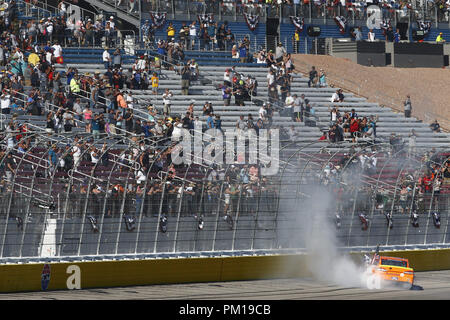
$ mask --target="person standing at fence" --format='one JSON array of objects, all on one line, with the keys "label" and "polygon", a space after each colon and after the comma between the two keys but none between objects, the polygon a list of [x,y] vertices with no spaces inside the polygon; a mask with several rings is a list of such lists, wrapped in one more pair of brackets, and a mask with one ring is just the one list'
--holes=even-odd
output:
[{"label": "person standing at fence", "polygon": [[196,21],[194,20],[191,24],[189,28],[189,29],[190,47],[188,47],[192,50],[194,50],[195,46],[195,44],[197,36]]},{"label": "person standing at fence", "polygon": [[295,29],[297,30],[295,31],[292,40],[293,38],[294,47],[294,51],[295,53],[299,53],[300,49],[300,31],[299,29]]},{"label": "person standing at fence", "polygon": [[15,174],[14,165],[14,160],[11,152],[9,152],[5,160],[5,168],[6,180],[9,185],[12,181],[13,174]]},{"label": "person standing at fence", "polygon": [[168,25],[166,32],[167,30],[167,41],[170,42],[175,40],[175,29],[172,22],[169,22],[169,27]]}]

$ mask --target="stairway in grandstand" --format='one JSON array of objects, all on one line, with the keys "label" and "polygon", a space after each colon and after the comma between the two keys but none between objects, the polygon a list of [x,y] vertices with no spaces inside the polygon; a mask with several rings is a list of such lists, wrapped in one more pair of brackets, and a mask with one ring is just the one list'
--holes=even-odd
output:
[{"label": "stairway in grandstand", "polygon": [[139,27],[141,23],[140,22],[140,16],[139,11],[130,12],[128,5],[128,1],[106,0],[86,0],[90,5],[102,11],[107,15],[112,15],[118,18],[128,22],[132,24],[137,27]]}]

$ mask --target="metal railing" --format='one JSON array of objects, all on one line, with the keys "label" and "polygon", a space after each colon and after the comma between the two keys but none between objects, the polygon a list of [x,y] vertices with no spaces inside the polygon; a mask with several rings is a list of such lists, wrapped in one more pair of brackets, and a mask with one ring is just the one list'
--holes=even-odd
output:
[{"label": "metal railing", "polygon": [[[399,245],[446,244],[450,240],[446,238],[449,199],[450,181],[445,180],[438,195],[435,188],[424,193],[420,192],[418,178],[426,173],[428,162],[415,155],[405,161],[404,150],[389,153],[390,147],[372,145],[362,148],[343,161],[343,149],[335,149],[324,157],[324,153],[305,151],[320,143],[315,142],[300,147],[296,141],[283,146],[280,151],[282,167],[276,176],[266,177],[255,175],[244,166],[229,165],[221,166],[223,176],[216,181],[211,173],[218,168],[193,164],[172,168],[168,162],[159,167],[158,160],[169,150],[170,144],[159,148],[157,143],[137,152],[134,159],[150,150],[152,155],[146,178],[138,183],[135,174],[141,167],[123,167],[121,155],[128,154],[134,146],[118,151],[117,144],[108,144],[100,153],[114,153],[118,155],[109,165],[102,164],[80,165],[77,171],[53,171],[51,178],[46,179],[52,199],[38,198],[45,193],[41,177],[35,177],[37,171],[31,174],[32,180],[25,180],[21,175],[29,172],[24,161],[19,160],[11,189],[1,194],[0,203],[7,218],[0,223],[0,257],[56,257],[90,255],[239,250],[302,248],[305,244],[301,238],[319,227],[331,233],[336,227],[336,241],[343,246],[370,246],[374,244]],[[361,155],[373,155],[374,147],[379,161],[374,173],[354,163]],[[444,168],[448,160],[448,152],[431,154],[432,163]],[[405,185],[411,186],[404,212],[400,212],[405,204],[400,202],[399,191]],[[324,214],[331,218],[317,226],[314,217]],[[329,203],[318,208],[316,190],[322,200],[330,197]],[[329,164],[342,163],[331,176],[327,172]],[[383,212],[395,218],[393,228],[387,225]],[[360,213],[370,222],[367,229],[361,229]],[[439,213],[442,224],[439,228],[435,226],[434,211]],[[413,226],[412,212],[419,214],[419,226]],[[340,215],[339,228],[331,219],[337,211]],[[39,151],[36,159],[46,159],[48,151]],[[333,188],[345,188],[340,198]],[[42,135],[43,142],[56,137]],[[113,189],[118,183],[122,185],[117,194]],[[59,180],[64,176],[70,180],[69,184]],[[404,175],[411,175],[412,180],[404,181]],[[226,213],[234,218],[225,220]]]}]

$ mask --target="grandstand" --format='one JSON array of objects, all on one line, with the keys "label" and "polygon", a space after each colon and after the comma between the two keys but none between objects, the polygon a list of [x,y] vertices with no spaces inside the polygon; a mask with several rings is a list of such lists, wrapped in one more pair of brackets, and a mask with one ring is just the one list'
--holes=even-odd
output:
[{"label": "grandstand", "polygon": [[[391,109],[344,90],[345,99],[339,103],[330,100],[338,87],[310,85],[308,75],[287,68],[293,48],[291,38],[292,26],[280,23],[281,35],[271,44],[266,34],[266,24],[262,22],[252,32],[240,14],[247,6],[237,6],[230,12],[217,8],[220,21],[230,18],[229,26],[239,45],[248,36],[247,50],[253,55],[266,54],[263,62],[233,57],[231,50],[200,50],[200,40],[187,50],[181,41],[167,41],[166,27],[156,30],[151,44],[146,44],[141,33],[142,22],[156,17],[138,17],[136,11],[128,12],[127,2],[120,6],[109,1],[89,1],[99,12],[69,4],[90,34],[77,27],[62,34],[48,34],[51,20],[64,14],[59,4],[37,3],[34,7],[19,0],[9,2],[5,10],[10,20],[24,22],[19,29],[1,20],[3,49],[10,58],[3,65],[1,108],[2,150],[0,165],[2,172],[1,188],[0,257],[3,261],[84,258],[88,259],[154,254],[264,252],[304,248],[308,230],[302,219],[314,220],[314,208],[321,195],[330,196],[329,225],[336,229],[337,241],[341,247],[369,247],[381,243],[390,246],[446,246],[449,241],[447,233],[450,186],[449,135],[444,132],[437,133],[419,119],[407,118]],[[279,168],[277,175],[265,176],[261,174],[267,163],[246,164],[236,158],[234,163],[197,163],[178,165],[172,163],[172,137],[180,126],[193,132],[194,117],[203,122],[204,132],[211,120],[203,106],[211,102],[214,117],[220,116],[222,131],[280,129]],[[343,130],[342,139],[334,139],[330,110],[337,106],[342,114],[357,119],[376,119],[376,134],[368,135],[369,126],[361,124],[353,137],[349,130]],[[203,1],[180,19],[182,1],[172,1],[168,8],[156,0],[157,10],[166,10],[177,31],[185,20],[197,20],[196,14],[208,13]],[[107,32],[102,29],[105,20],[111,20],[107,12],[114,12],[113,21],[133,16],[138,31],[118,28]],[[300,109],[302,121],[295,121],[281,94],[283,85],[293,95],[306,98],[293,103]],[[279,41],[286,50],[283,65],[271,62],[269,51]],[[229,88],[233,91],[230,104],[224,103],[224,71],[233,68]],[[273,8],[264,18],[277,18],[277,12],[285,12],[281,21],[297,10],[309,11],[302,7]],[[338,37],[335,21],[324,30],[325,35]],[[187,94],[181,89],[185,70],[191,76]],[[165,89],[171,91],[170,114],[165,114]],[[268,74],[275,72],[280,87],[268,85]],[[56,39],[61,44],[63,63],[58,60]],[[248,93],[242,104],[237,101],[239,90]],[[154,71],[158,76],[156,94],[152,90]],[[307,39],[301,51],[308,52],[312,39]],[[105,68],[104,52],[110,56],[109,69]],[[98,28],[90,25],[88,19],[99,21]],[[33,20],[37,23],[37,30],[25,23]],[[32,54],[37,55],[39,61],[31,66]],[[258,85],[254,96],[250,88],[256,81]],[[435,212],[439,214],[440,228],[436,226]],[[412,140],[411,130],[421,134]],[[418,225],[411,224],[416,213]],[[246,122],[240,127],[241,115]]]}]

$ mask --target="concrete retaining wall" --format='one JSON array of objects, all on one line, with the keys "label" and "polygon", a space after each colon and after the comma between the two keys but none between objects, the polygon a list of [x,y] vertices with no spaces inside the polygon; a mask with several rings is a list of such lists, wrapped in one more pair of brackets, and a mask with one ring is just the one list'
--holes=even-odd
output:
[{"label": "concrete retaining wall", "polygon": [[[43,276],[44,264],[40,263],[20,264],[5,264],[0,266],[0,292],[16,292],[67,289],[70,284],[76,283],[75,277],[78,273],[80,288],[110,287],[140,285],[176,283],[229,281],[244,280],[307,277],[311,276],[308,266],[308,255],[271,255],[267,256],[199,258],[162,259],[111,261],[68,263],[55,263],[49,264],[50,269],[48,284]],[[408,258],[415,271],[450,270],[450,249],[442,250],[423,250],[382,252],[383,255],[403,257]],[[71,271],[69,267],[74,265],[79,267],[79,273]],[[350,255],[356,260],[360,258],[363,253],[357,253]]]}]

